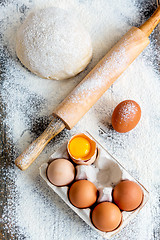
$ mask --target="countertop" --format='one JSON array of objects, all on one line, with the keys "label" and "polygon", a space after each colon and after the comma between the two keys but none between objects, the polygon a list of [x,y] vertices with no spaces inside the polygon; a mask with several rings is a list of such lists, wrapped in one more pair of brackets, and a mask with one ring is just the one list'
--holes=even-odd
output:
[{"label": "countertop", "polygon": [[[46,5],[41,1],[21,0],[17,1],[1,0],[0,5],[1,18],[0,53],[1,72],[0,87],[1,94],[0,99],[1,103],[0,108],[1,123],[0,141],[1,159],[0,163],[1,171],[0,185],[1,189],[0,199],[1,205],[0,239],[7,240],[19,239],[44,240],[71,239],[75,240],[104,239],[88,226],[42,181],[39,175],[39,166],[75,132],[85,130],[90,131],[127,170],[139,181],[143,184],[150,193],[150,200],[138,215],[116,236],[111,239],[136,240],[160,240],[160,178],[159,152],[160,132],[159,125],[160,114],[157,101],[160,88],[159,81],[160,62],[159,55],[160,45],[159,25],[150,36],[151,44],[116,83],[109,90],[76,126],[72,131],[65,130],[52,140],[40,156],[26,172],[22,172],[14,166],[14,160],[34,139],[40,135],[49,123],[53,109],[92,68],[105,53],[101,50],[102,41],[94,41],[93,46],[95,50],[93,60],[83,73],[65,83],[54,83],[50,80],[39,79],[23,67],[19,62],[15,53],[15,47],[12,41],[13,34],[26,17],[29,11],[41,4]],[[122,21],[120,26],[114,25],[113,34],[109,23],[106,27],[110,28],[110,35],[106,35],[107,47],[102,49],[106,51],[133,25],[138,26],[148,18],[156,8],[155,1],[136,0],[134,1],[126,0],[124,4],[124,11],[121,1],[110,1],[106,2],[106,11],[117,11],[117,15]],[[125,98],[131,98],[139,101],[142,108],[143,116],[137,128],[129,133],[120,135],[113,130],[110,120],[114,107]],[[105,1],[82,1],[78,0],[70,1],[53,1],[52,5],[59,6],[72,3],[72,7],[76,9],[80,8],[85,15],[89,17],[89,8],[103,14],[101,7]],[[135,9],[129,18],[129,8]],[[24,109],[25,104],[30,103],[30,109]],[[86,23],[88,30],[91,31],[91,25]],[[145,74],[148,65],[148,80]],[[102,21],[100,14],[96,21]],[[20,84],[25,81],[25,87]],[[140,82],[144,79],[144,85]],[[139,65],[143,66],[140,71]]]}]

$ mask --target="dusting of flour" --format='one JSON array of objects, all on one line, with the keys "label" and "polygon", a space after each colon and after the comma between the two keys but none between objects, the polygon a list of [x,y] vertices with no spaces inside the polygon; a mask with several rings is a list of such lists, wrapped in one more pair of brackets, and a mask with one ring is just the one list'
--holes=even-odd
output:
[{"label": "dusting of flour", "polygon": [[[3,204],[3,211],[1,221],[3,228],[2,239],[15,239],[48,240],[67,239],[74,240],[103,239],[67,207],[62,200],[47,187],[39,177],[39,167],[71,134],[85,130],[89,131],[110,151],[131,174],[145,186],[150,193],[150,200],[136,218],[113,239],[134,240],[144,240],[159,239],[159,229],[160,215],[158,207],[158,201],[160,192],[159,179],[159,161],[158,148],[160,140],[159,122],[160,116],[159,94],[160,88],[158,68],[159,55],[155,40],[159,38],[155,31],[152,36],[150,45],[123,74],[71,131],[65,130],[50,143],[39,157],[26,172],[22,172],[14,166],[13,162],[18,155],[45,129],[51,118],[50,116],[54,109],[97,63],[105,54],[133,25],[137,26],[144,20],[147,10],[153,7],[152,1],[141,1],[145,3],[140,5],[139,1],[95,0],[57,0],[47,1],[37,0],[33,2],[20,0],[16,1],[2,1],[0,10],[1,26],[1,48],[0,59],[2,67],[1,82],[2,115],[4,126],[7,130],[7,145],[11,146],[8,155],[10,160],[4,158],[1,169],[2,175],[2,186],[6,186],[6,200]],[[50,6],[59,7],[73,11],[90,34],[93,46],[93,58],[86,70],[74,78],[69,80],[60,82],[38,78],[22,66],[16,57],[15,50],[15,35],[17,29],[32,10]],[[111,117],[114,107],[120,102],[127,99],[132,99],[139,103],[142,111],[142,116],[140,122],[134,130],[125,134],[116,133],[111,126]]]},{"label": "dusting of flour", "polygon": [[72,77],[76,75],[84,69],[88,64],[92,56],[92,49],[90,36],[76,18],[74,18],[73,14],[68,11],[62,10],[64,9],[49,7],[51,8],[43,9],[36,11],[29,15],[25,22],[21,26],[17,32],[17,38],[16,51],[17,55],[22,63],[29,69],[34,73],[44,78],[51,79],[61,80],[66,79]]}]

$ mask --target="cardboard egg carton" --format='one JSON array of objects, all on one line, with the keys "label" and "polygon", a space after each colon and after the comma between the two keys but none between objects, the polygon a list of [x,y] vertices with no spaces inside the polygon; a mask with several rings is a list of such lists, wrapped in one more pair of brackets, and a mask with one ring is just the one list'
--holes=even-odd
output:
[{"label": "cardboard egg carton", "polygon": [[90,208],[83,209],[79,209],[73,206],[70,202],[68,198],[68,186],[61,187],[57,187],[50,183],[46,175],[46,171],[49,163],[54,159],[59,158],[64,158],[69,159],[69,156],[67,152],[67,141],[54,153],[50,156],[49,160],[41,165],[40,170],[40,175],[52,190],[57,193],[70,208],[86,222],[89,226],[95,230],[102,236],[107,239],[111,238],[113,236],[119,232],[125,227],[132,218],[138,214],[138,213],[143,207],[149,199],[149,194],[142,184],[141,184],[129,174],[121,164],[101,145],[92,135],[87,132],[83,133],[87,135],[97,143],[98,153],[96,161],[91,165],[87,166],[81,165],[82,166],[76,165],[76,175],[75,179],[77,180],[82,179],[86,179],[94,183],[99,191],[99,196],[97,202],[112,201],[112,191],[115,185],[122,180],[126,180],[127,179],[135,182],[140,185],[143,191],[144,195],[143,200],[140,206],[135,210],[130,212],[122,211],[122,222],[118,228],[111,232],[103,232],[94,227],[95,226],[91,223],[90,216]]}]

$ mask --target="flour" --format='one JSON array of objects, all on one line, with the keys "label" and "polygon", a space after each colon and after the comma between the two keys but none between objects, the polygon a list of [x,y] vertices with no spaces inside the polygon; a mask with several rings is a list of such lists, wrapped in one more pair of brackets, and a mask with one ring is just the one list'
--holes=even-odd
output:
[{"label": "flour", "polygon": [[102,59],[71,93],[68,97],[64,99],[60,105],[54,110],[54,114],[64,120],[68,128],[71,129],[97,101],[108,89],[113,83],[126,69],[134,60],[146,47],[149,43],[149,39],[144,34],[141,30],[133,26],[121,39]]},{"label": "flour", "polygon": [[127,102],[123,103],[123,106],[122,104],[120,110],[119,108],[119,113],[121,117],[120,118],[120,124],[121,124],[123,120],[125,122],[130,119],[132,121],[134,121],[134,117],[133,118],[132,120],[131,117],[132,116],[135,116],[137,114],[138,110],[139,112],[140,110],[137,105],[136,103],[129,101],[131,102]]},{"label": "flour", "polygon": [[[78,1],[74,0],[35,1],[35,3],[20,0],[2,4],[1,10],[2,52],[1,50],[2,68],[1,95],[5,116],[4,123],[7,128],[7,141],[14,147],[10,157],[13,161],[45,128],[49,122],[53,110],[84,77],[122,36],[134,25],[139,25],[144,16],[145,4],[140,7],[139,1],[95,0]],[[159,165],[158,148],[160,140],[159,122],[159,96],[160,88],[157,63],[159,53],[156,47],[154,38],[156,31],[152,35],[151,44],[122,75],[71,131],[65,130],[54,139],[26,172],[21,172],[11,163],[9,167],[2,169],[4,182],[8,183],[9,193],[7,203],[5,203],[1,222],[5,227],[4,232],[5,236],[9,234],[7,239],[29,239],[33,240],[68,239],[74,240],[101,239],[96,232],[91,229],[65,205],[63,201],[42,182],[39,176],[39,166],[68,138],[77,131],[88,130],[116,157],[127,170],[145,186],[150,193],[150,200],[139,215],[114,239],[133,240],[139,239],[144,240],[159,239],[158,231],[160,215],[158,211],[159,188]],[[93,46],[93,58],[86,70],[73,79],[60,82],[38,78],[22,66],[16,57],[15,50],[15,32],[31,10],[48,6],[57,6],[74,12],[90,34]],[[127,99],[132,99],[139,103],[142,111],[142,117],[135,129],[128,133],[121,134],[114,131],[111,126],[111,117],[114,107],[120,102]],[[146,2],[151,7],[152,3]]]},{"label": "flour", "polygon": [[26,20],[17,31],[17,35],[16,52],[18,57],[23,64],[34,73],[44,78],[51,79],[62,80],[73,77],[83,70],[84,70],[90,61],[92,56],[92,49],[91,40],[89,35],[84,28],[73,14],[60,8],[55,8],[51,7],[53,8],[42,9],[33,13],[28,16]]}]

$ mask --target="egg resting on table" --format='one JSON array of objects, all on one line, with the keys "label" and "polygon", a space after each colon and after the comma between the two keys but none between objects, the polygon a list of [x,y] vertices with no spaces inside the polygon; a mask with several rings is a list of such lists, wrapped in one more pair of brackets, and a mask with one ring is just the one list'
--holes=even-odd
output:
[{"label": "egg resting on table", "polygon": [[55,159],[57,160],[53,160],[49,165],[47,169],[47,176],[50,182],[55,185],[58,186],[64,186],[69,184],[74,180],[75,174],[75,169],[73,165],[69,160],[65,159]]},{"label": "egg resting on table", "polygon": [[86,208],[91,206],[96,202],[97,198],[97,190],[94,184],[91,182],[87,180],[77,180],[79,181],[74,182],[71,186],[69,190],[69,194],[68,194],[70,202],[76,207],[79,208]]},{"label": "egg resting on table", "polygon": [[139,105],[135,101],[131,100],[125,100],[117,105],[113,112],[112,117],[112,125],[113,127],[117,132],[124,133],[129,131],[136,127],[141,117],[141,109]]},{"label": "egg resting on table", "polygon": [[136,183],[132,181],[126,180],[125,181],[121,181],[120,183],[116,185],[113,191],[113,198],[115,203],[121,210],[128,211],[132,211],[139,207],[143,199],[143,192],[140,186]]},{"label": "egg resting on table", "polygon": [[102,231],[107,232],[115,230],[120,224],[122,219],[122,215],[120,210],[114,203],[108,202],[101,202],[103,203],[99,203],[93,210],[91,214],[91,219],[94,226],[98,229]]}]

